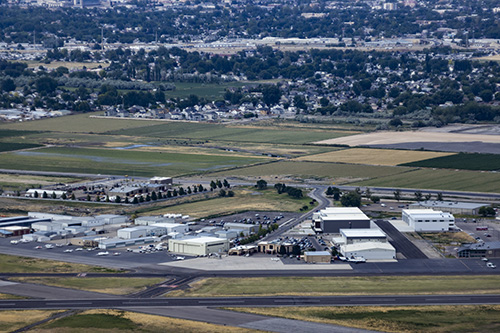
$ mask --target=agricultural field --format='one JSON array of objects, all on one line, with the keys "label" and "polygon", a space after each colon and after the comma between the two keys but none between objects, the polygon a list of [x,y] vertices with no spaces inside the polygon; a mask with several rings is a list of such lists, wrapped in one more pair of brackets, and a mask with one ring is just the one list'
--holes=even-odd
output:
[{"label": "agricultural field", "polygon": [[106,149],[66,148],[44,148],[36,150],[14,153],[5,153],[0,161],[0,168],[6,168],[10,169],[84,173],[139,176],[150,176],[161,175],[176,176],[194,173],[203,173],[207,171],[244,166],[257,163],[266,162],[269,158],[259,157],[244,157],[237,154],[204,155],[200,154],[160,153],[128,150]]},{"label": "agricultural field", "polygon": [[337,184],[341,184],[381,177],[388,177],[403,174],[413,169],[402,167],[376,166],[370,166],[347,164],[318,162],[296,161],[280,161],[268,164],[253,166],[221,172],[215,172],[211,176],[228,177],[261,177],[274,182],[293,181],[293,180],[308,179],[322,180],[327,179],[332,181]]},{"label": "agricultural field", "polygon": [[497,193],[500,186],[500,174],[492,172],[469,171],[459,170],[420,169],[416,170],[414,169],[407,172],[385,176],[381,176],[377,178],[359,181],[349,184],[355,186],[372,186],[427,189],[444,190],[471,191],[474,192],[488,192]]},{"label": "agricultural field", "polygon": [[417,166],[418,163],[409,163],[413,162],[432,159],[439,157],[454,155],[453,153],[443,153],[423,151],[397,150],[387,149],[350,148],[350,149],[339,150],[315,155],[303,156],[296,160],[303,161],[326,162],[351,163],[356,164],[395,166],[402,164],[410,166]]},{"label": "agricultural field", "polygon": [[82,264],[68,263],[50,260],[34,258],[22,257],[0,254],[0,272],[5,273],[74,273],[89,272],[116,273],[120,271],[95,266],[91,266]]},{"label": "agricultural field", "polygon": [[0,125],[0,131],[7,129],[25,131],[42,131],[57,132],[80,133],[104,133],[109,131],[125,129],[129,128],[142,127],[153,124],[158,124],[158,121],[148,120],[118,119],[106,119],[90,117],[97,115],[102,115],[102,112],[95,112],[93,113],[86,113],[33,121],[18,123],[8,123]]},{"label": "agricultural field", "polygon": [[[36,328],[36,332],[40,333],[65,332],[102,332],[100,333],[129,332],[153,333],[160,332],[189,332],[226,333],[233,332],[238,333],[255,332],[257,331],[235,327],[229,327],[201,322],[132,312],[116,310],[97,309],[99,310],[89,310],[49,322]],[[24,313],[19,311],[20,314]]]},{"label": "agricultural field", "polygon": [[229,310],[300,320],[312,321],[322,323],[339,325],[361,329],[385,332],[431,333],[460,332],[496,332],[500,330],[500,323],[498,319],[500,315],[500,305],[444,305],[442,306],[394,306],[340,307],[287,307],[265,308],[229,308]]},{"label": "agricultural field", "polygon": [[0,142],[0,152],[3,152],[21,150],[33,148],[40,147],[42,146],[37,144],[21,143],[14,143]]},{"label": "agricultural field", "polygon": [[313,296],[342,295],[394,295],[427,294],[495,294],[500,292],[500,276],[489,275],[487,276],[445,276],[387,276],[353,277],[347,279],[343,277],[331,277],[327,279],[320,277],[276,277],[268,278],[264,277],[248,278],[209,278],[193,283],[192,288],[181,291],[174,291],[166,296],[171,297],[195,297],[250,296],[267,296],[290,295]]},{"label": "agricultural field", "polygon": [[79,277],[18,277],[10,279],[12,281],[18,281],[24,283],[30,283],[53,286],[65,288],[75,289],[117,295],[124,295],[138,292],[156,284],[163,282],[165,278],[141,278],[119,277],[87,277],[83,278]]},{"label": "agricultural field", "polygon": [[133,128],[108,132],[108,134],[115,135],[140,136],[144,137],[189,139],[198,140],[249,142],[281,144],[302,144],[324,139],[350,135],[350,132],[344,131],[314,130],[289,129],[276,127],[250,126],[234,126],[203,123],[173,122],[166,122],[157,125]]},{"label": "agricultural field", "polygon": [[172,91],[166,91],[166,98],[187,98],[190,94],[196,95],[201,98],[212,100],[222,99],[225,92],[227,88],[234,87],[241,87],[250,83],[246,82],[231,82],[216,84],[218,83],[190,83],[174,82],[176,89]]},{"label": "agricultural field", "polygon": [[15,137],[19,137],[29,135],[40,133],[39,131],[30,131],[18,130],[14,130],[3,128],[1,128],[0,131],[0,139],[6,139]]},{"label": "agricultural field", "polygon": [[234,197],[215,198],[203,201],[181,204],[166,208],[161,208],[158,210],[152,210],[148,211],[148,215],[155,215],[173,213],[188,215],[194,218],[207,218],[217,216],[224,216],[246,211],[275,211],[298,212],[306,204],[309,208],[313,208],[310,203],[311,199],[307,196],[304,190],[304,198],[300,199],[295,199],[284,193],[279,195],[274,188],[265,190],[260,190],[248,188],[234,190]]},{"label": "agricultural field", "polygon": [[20,61],[27,64],[29,68],[38,68],[40,65],[48,69],[55,69],[59,67],[65,67],[69,69],[78,69],[80,70],[84,68],[90,69],[103,68],[107,68],[109,65],[109,63],[89,62],[73,62],[57,61],[53,61],[47,64],[47,63],[36,61]]},{"label": "agricultural field", "polygon": [[459,153],[459,154],[439,156],[423,160],[415,161],[403,164],[402,165],[414,167],[442,168],[451,169],[473,170],[496,171],[500,170],[500,155],[494,154],[483,154]]},{"label": "agricultural field", "polygon": [[39,187],[43,185],[48,185],[56,183],[62,183],[66,184],[74,182],[82,181],[84,179],[78,178],[59,177],[39,176],[33,175],[11,174],[0,173],[0,188],[4,190],[22,190],[28,187],[35,188]]}]

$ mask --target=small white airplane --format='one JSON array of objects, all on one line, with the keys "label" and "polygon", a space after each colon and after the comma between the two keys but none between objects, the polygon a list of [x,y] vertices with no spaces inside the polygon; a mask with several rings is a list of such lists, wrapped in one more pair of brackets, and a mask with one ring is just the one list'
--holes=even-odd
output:
[{"label": "small white airplane", "polygon": [[174,259],[179,260],[183,260],[186,258],[182,256],[178,256]]},{"label": "small white airplane", "polygon": [[109,252],[105,251],[106,252],[100,252],[96,255],[99,256],[104,256],[109,255]]}]

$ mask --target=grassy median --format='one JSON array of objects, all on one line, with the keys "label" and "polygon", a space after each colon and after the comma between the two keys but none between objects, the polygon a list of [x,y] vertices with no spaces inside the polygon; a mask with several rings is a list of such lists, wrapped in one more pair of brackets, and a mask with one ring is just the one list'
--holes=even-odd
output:
[{"label": "grassy median", "polygon": [[228,308],[229,310],[284,318],[317,322],[385,332],[431,332],[435,333],[442,332],[498,332],[500,328],[500,305],[451,305],[447,306],[383,306],[353,307],[291,307],[269,308]]},{"label": "grassy median", "polygon": [[171,292],[167,296],[198,297],[237,296],[267,296],[290,295],[304,296],[339,295],[371,295],[404,294],[493,294],[500,293],[500,276],[380,276],[358,277],[284,277],[232,278],[210,278],[193,283],[191,289]]}]

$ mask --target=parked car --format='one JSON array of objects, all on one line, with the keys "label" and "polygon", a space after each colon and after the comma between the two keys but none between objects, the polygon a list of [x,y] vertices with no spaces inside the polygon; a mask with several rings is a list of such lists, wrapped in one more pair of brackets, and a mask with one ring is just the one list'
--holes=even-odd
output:
[{"label": "parked car", "polygon": [[494,264],[490,262],[489,261],[486,265],[487,267],[491,268],[495,268],[498,267]]}]

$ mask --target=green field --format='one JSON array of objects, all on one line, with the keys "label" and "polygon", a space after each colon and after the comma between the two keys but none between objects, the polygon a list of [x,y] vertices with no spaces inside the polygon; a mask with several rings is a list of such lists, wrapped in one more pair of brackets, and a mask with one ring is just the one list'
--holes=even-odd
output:
[{"label": "green field", "polygon": [[58,287],[82,290],[118,295],[124,295],[129,294],[143,290],[150,286],[160,283],[166,279],[162,278],[141,278],[119,277],[98,277],[94,278],[86,277],[85,278],[79,277],[21,277],[17,278],[12,278],[11,281],[19,281],[25,283],[30,283],[54,286]]},{"label": "green field", "polygon": [[383,332],[433,333],[458,332],[498,332],[500,328],[500,305],[444,305],[442,306],[378,306],[356,307],[292,307],[258,308],[229,308],[237,311],[292,319],[318,322]]},{"label": "green field", "polygon": [[500,174],[491,172],[442,170],[423,169],[397,174],[379,177],[379,178],[360,181],[353,183],[350,185],[367,186],[375,186],[390,187],[447,190],[467,191],[478,192],[490,192],[497,193],[500,187]]},{"label": "green field", "polygon": [[175,176],[184,175],[192,173],[202,173],[208,171],[229,168],[251,164],[265,162],[266,158],[257,158],[226,154],[215,155],[151,152],[127,150],[104,149],[68,148],[43,148],[27,152],[5,153],[0,161],[0,168],[27,170],[38,170],[62,172],[69,172],[103,174],[139,176],[152,176],[156,175]]},{"label": "green field", "polygon": [[12,143],[0,142],[0,152],[12,151],[26,149],[40,147],[42,146],[37,144],[21,143]]},{"label": "green field", "polygon": [[171,122],[155,125],[115,131],[107,133],[113,135],[121,135],[164,138],[176,138],[200,140],[248,142],[284,144],[302,144],[348,135],[350,132],[322,130],[300,129],[291,129],[276,127],[254,126],[233,126],[203,123]]},{"label": "green field", "polygon": [[484,171],[496,171],[500,170],[500,155],[496,154],[460,153],[455,155],[438,157],[404,164],[400,165],[415,167],[441,168],[448,169],[477,170]]},{"label": "green field", "polygon": [[107,272],[116,273],[120,271],[100,267],[81,264],[68,263],[43,259],[13,256],[10,255],[0,254],[0,272],[5,273],[70,273],[93,272]]},{"label": "green field", "polygon": [[4,128],[3,128],[1,129],[0,130],[0,138],[4,139],[5,138],[17,137],[22,136],[29,135],[39,133],[41,132],[35,131],[15,130],[8,129]]},{"label": "green field", "polygon": [[196,297],[239,296],[298,295],[310,296],[329,295],[377,295],[430,294],[496,294],[500,292],[500,276],[489,275],[487,276],[383,276],[359,277],[330,277],[326,279],[322,277],[279,277],[265,278],[210,278],[194,283],[190,289],[169,293],[168,296]]},{"label": "green field", "polygon": [[379,166],[370,166],[347,164],[320,162],[279,161],[271,164],[253,166],[222,172],[215,172],[213,176],[242,176],[265,177],[281,179],[281,176],[303,178],[325,178],[332,179],[337,183],[347,183],[356,180],[367,179],[402,174],[412,169],[401,167]]},{"label": "green field", "polygon": [[302,207],[306,205],[311,209],[314,206],[310,204],[311,200],[304,191],[304,198],[300,199],[295,199],[284,193],[279,195],[273,187],[266,190],[259,190],[248,188],[234,189],[235,197],[226,197],[176,205],[171,207],[161,208],[154,210],[148,210],[148,215],[152,214],[156,215],[170,213],[176,213],[186,215],[196,218],[209,218],[215,216],[223,216],[246,211],[278,211],[299,212]]},{"label": "green field", "polygon": [[200,98],[204,98],[209,100],[213,100],[222,99],[225,92],[227,88],[232,87],[241,87],[245,85],[249,84],[249,82],[231,82],[216,84],[218,83],[188,83],[174,82],[176,89],[173,91],[167,91],[165,92],[167,99],[172,97],[183,98],[187,98],[190,94],[196,95]]}]

